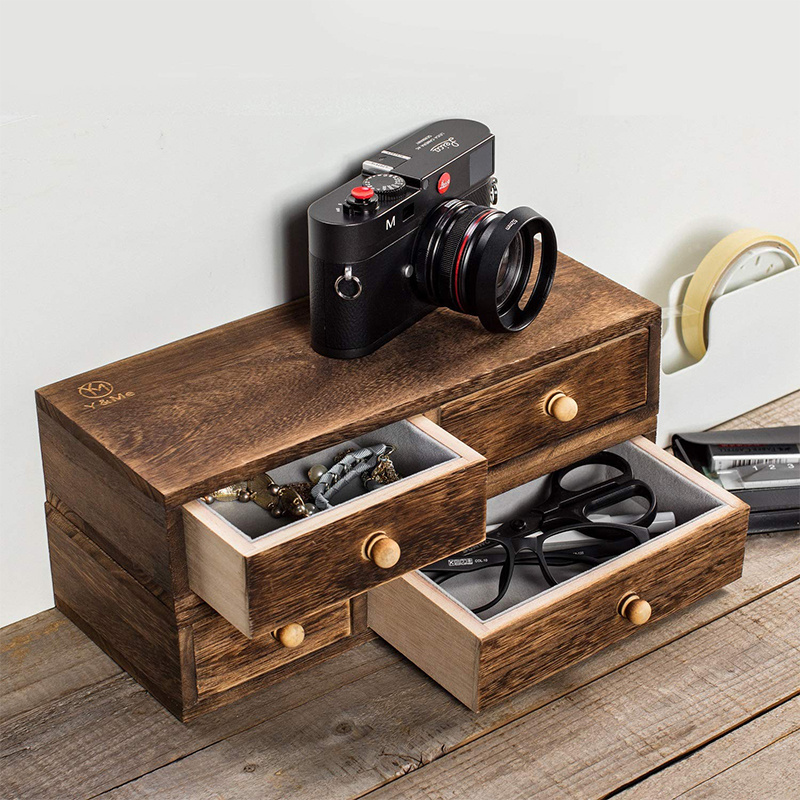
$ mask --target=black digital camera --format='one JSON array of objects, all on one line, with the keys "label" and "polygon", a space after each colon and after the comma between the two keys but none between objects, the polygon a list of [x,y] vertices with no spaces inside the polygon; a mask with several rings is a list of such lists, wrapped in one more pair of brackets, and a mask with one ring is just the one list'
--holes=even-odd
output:
[{"label": "black digital camera", "polygon": [[491,207],[497,202],[497,183],[494,174],[494,136],[483,123],[455,119],[433,123],[363,161],[363,173],[310,205],[309,212],[311,338],[313,348],[325,357],[352,358],[368,355],[435,308],[441,306],[478,317],[487,330],[497,332],[518,331],[528,326],[543,306],[553,282],[557,256],[556,236],[549,222],[527,206],[504,213]]}]

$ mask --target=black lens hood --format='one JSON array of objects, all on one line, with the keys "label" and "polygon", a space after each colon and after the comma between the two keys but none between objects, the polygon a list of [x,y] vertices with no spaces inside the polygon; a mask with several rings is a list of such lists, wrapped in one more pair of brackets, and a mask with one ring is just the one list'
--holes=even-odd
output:
[{"label": "black lens hood", "polygon": [[[555,232],[549,221],[530,208],[524,206],[513,209],[484,232],[486,239],[479,244],[480,258],[476,272],[475,303],[478,316],[485,329],[494,332],[520,331],[530,324],[542,308],[549,294],[554,279],[557,259],[557,245]],[[496,281],[502,258],[514,238],[519,234],[524,237],[523,241],[532,260],[534,252],[533,239],[536,234],[541,234],[541,251],[538,275],[529,299],[522,309],[514,302],[505,311],[499,312],[496,299]]]}]

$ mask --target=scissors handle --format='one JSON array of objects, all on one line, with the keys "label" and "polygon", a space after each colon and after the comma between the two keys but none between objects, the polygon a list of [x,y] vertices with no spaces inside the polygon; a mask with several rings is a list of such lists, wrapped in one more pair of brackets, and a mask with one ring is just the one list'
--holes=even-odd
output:
[{"label": "scissors handle", "polygon": [[[575,472],[582,467],[594,465],[608,466],[620,473],[605,480],[622,483],[633,478],[630,465],[623,457],[608,451],[601,451],[576,463],[560,469],[552,474],[552,495],[562,494],[565,498],[582,494],[586,489],[570,490],[564,484],[564,478],[571,473]],[[606,482],[602,481],[595,485],[600,485]]]},{"label": "scissors handle", "polygon": [[[549,529],[556,525],[572,522],[592,522],[591,514],[610,508],[625,500],[637,498],[644,501],[646,508],[631,524],[646,527],[652,523],[657,511],[655,495],[650,487],[642,481],[633,478],[630,466],[624,458],[614,453],[603,451],[568,467],[556,471],[551,478],[551,494],[542,506],[544,526]],[[576,490],[568,489],[564,484],[565,477],[580,468],[594,465],[611,467],[617,474]]]},{"label": "scissors handle", "polygon": [[579,509],[579,514],[586,520],[591,522],[591,514],[611,508],[617,504],[629,499],[639,498],[645,502],[646,507],[641,514],[629,523],[634,526],[647,527],[654,521],[657,511],[657,501],[651,488],[645,483],[637,479],[632,479],[619,485],[609,487],[606,491],[587,501]]}]

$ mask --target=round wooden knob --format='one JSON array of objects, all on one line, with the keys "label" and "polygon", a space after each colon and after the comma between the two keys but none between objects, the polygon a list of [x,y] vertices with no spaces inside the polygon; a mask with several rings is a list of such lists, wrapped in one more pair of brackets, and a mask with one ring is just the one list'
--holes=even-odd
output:
[{"label": "round wooden knob", "polygon": [[398,563],[400,557],[401,551],[399,544],[381,532],[368,540],[365,549],[365,553],[368,559],[381,568],[386,569],[393,567]]},{"label": "round wooden knob", "polygon": [[632,593],[623,598],[619,606],[619,613],[634,625],[643,625],[650,619],[652,611],[650,604],[636,594]]},{"label": "round wooden knob", "polygon": [[292,623],[280,628],[274,632],[274,636],[282,646],[289,648],[295,648],[302,644],[305,638],[305,630],[300,624]]},{"label": "round wooden knob", "polygon": [[547,414],[562,422],[567,422],[573,420],[576,416],[578,412],[578,404],[574,399],[563,392],[556,392],[548,398],[545,408]]}]

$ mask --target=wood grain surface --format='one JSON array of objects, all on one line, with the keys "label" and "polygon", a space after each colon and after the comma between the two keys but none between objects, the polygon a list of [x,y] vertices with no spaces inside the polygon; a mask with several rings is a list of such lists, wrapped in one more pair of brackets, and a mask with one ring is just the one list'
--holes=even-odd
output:
[{"label": "wood grain surface", "polygon": [[414,573],[371,591],[367,599],[367,618],[369,626],[413,663],[469,708],[477,709],[479,702],[479,659],[483,628],[479,621],[419,574]]},{"label": "wood grain surface", "polygon": [[[459,443],[464,455],[318,515],[314,515],[256,541],[248,540],[198,500],[184,509],[191,587],[246,636],[258,635],[325,607],[342,602],[408,572],[482,541],[485,535],[486,460]],[[378,532],[400,544],[400,559],[394,566],[382,569],[365,556],[365,543]]]},{"label": "wood grain surface", "polygon": [[741,573],[748,514],[747,509],[714,513],[694,530],[687,530],[648,552],[641,552],[638,562],[626,564],[603,575],[592,576],[592,584],[579,591],[557,597],[496,630],[481,642],[478,699],[482,708],[512,695],[526,686],[641,630],[617,613],[618,602],[627,592],[634,591],[649,602],[653,610],[650,624],[664,617],[737,579]]},{"label": "wood grain surface", "polygon": [[57,607],[80,628],[94,639],[174,713],[180,713],[183,701],[177,624],[170,610],[129,575],[55,509],[48,507],[47,526],[51,565]]},{"label": "wood grain surface", "polygon": [[651,604],[654,621],[737,579],[741,573],[749,510],[745,504],[640,436],[632,443],[651,455],[661,470],[676,471],[720,500],[721,506],[619,557],[483,623],[419,574],[407,575],[368,596],[370,625],[376,632],[475,711],[483,709],[639,630],[618,613],[619,602],[627,593],[636,592]]},{"label": "wood grain surface", "polygon": [[[190,587],[246,636],[254,636],[331,605],[342,602],[409,571],[481,541],[485,537],[486,461],[482,456],[421,415],[408,421],[453,452],[456,457],[328,510],[299,521],[252,541],[200,500],[183,506],[184,528]],[[368,558],[367,543],[377,535],[389,538],[400,547],[400,559],[391,567],[381,567]]]},{"label": "wood grain surface", "polygon": [[[800,656],[800,631],[788,611],[800,612],[800,581],[796,581],[631,664],[548,705],[532,720],[521,719],[468,744],[374,794],[374,798],[442,798],[441,788],[457,785],[460,795],[475,800],[527,800],[533,797],[551,797],[555,788],[561,797],[603,797],[662,764],[667,741],[673,758],[690,752],[731,729],[748,722],[767,708],[790,700],[798,691],[798,660]],[[508,763],[515,753],[529,754],[528,758],[513,759],[514,770],[492,769],[492,764]],[[119,792],[112,797],[131,797],[131,793]],[[790,767],[797,777],[797,764]]]},{"label": "wood grain surface", "polygon": [[[586,301],[564,327],[564,313],[538,319],[539,335],[490,336],[474,320],[442,310],[370,358],[351,362],[332,361],[313,354],[308,344],[304,302],[289,304],[56,384],[37,393],[48,503],[82,534],[72,542],[92,543],[97,586],[113,586],[118,595],[105,616],[97,592],[72,579],[65,554],[81,551],[64,549],[54,579],[59,607],[158,696],[170,698],[168,707],[185,720],[285,676],[291,663],[300,670],[371,637],[363,627],[348,641],[339,636],[303,657],[281,660],[271,676],[263,668],[268,659],[257,648],[246,650],[255,659],[249,671],[232,656],[229,670],[221,656],[201,664],[196,660],[198,623],[208,619],[206,601],[245,634],[258,638],[277,627],[312,614],[473,543],[483,535],[485,466],[471,461],[428,486],[414,487],[409,499],[387,496],[380,509],[368,507],[323,529],[310,529],[293,541],[277,532],[262,553],[256,548],[244,558],[225,550],[225,537],[204,536],[210,528],[185,522],[181,503],[219,485],[418,411],[438,420],[441,404],[612,340],[643,339],[638,356],[645,360],[647,330],[659,324],[658,308],[568,258],[561,257],[561,287],[547,305],[566,307],[584,291]],[[170,641],[156,634],[141,665],[115,610],[140,604],[143,590],[169,608]],[[401,547],[399,563],[383,570],[363,556],[364,537],[380,531]],[[615,410],[620,433],[633,433],[640,421],[622,401]],[[456,452],[466,448],[440,429]]]},{"label": "wood grain surface", "polygon": [[[649,332],[644,329],[567,358],[546,365],[462,398],[445,403],[441,408],[441,426],[483,454],[494,465],[632,410],[647,403]],[[569,422],[562,422],[548,415],[545,410],[546,399],[556,391],[564,392],[578,403],[578,415]]]},{"label": "wood grain surface", "polygon": [[[335,525],[324,527],[313,536],[291,541],[255,555],[248,561],[249,605],[253,631],[257,632],[271,625],[289,622],[294,617],[343,600],[391,580],[420,565],[424,565],[483,540],[485,536],[485,489],[486,461],[473,461],[441,480],[418,487],[413,496],[399,495],[363,510],[356,515],[343,517]],[[362,552],[365,539],[370,533],[382,531],[398,543],[401,549],[400,560],[393,568],[381,568],[364,558]],[[327,555],[327,568],[321,568],[320,559]]]},{"label": "wood grain surface", "polygon": [[[517,721],[532,726],[547,707],[610,675],[619,673],[626,697],[637,684],[623,680],[640,660],[672,644],[678,661],[657,676],[693,677],[670,700],[692,702],[695,694],[714,698],[719,676],[702,654],[690,662],[679,659],[687,637],[800,577],[800,540],[793,534],[752,537],[748,542],[743,578],[723,590],[687,608],[480,715],[473,714],[381,642],[371,641],[241,701],[182,726],[124,672],[79,685],[75,661],[103,655],[87,640],[73,653],[53,651],[49,664],[38,657],[52,633],[52,622],[63,618],[56,610],[42,613],[36,638],[15,626],[0,632],[0,700],[4,701],[10,662],[27,679],[32,701],[0,726],[5,755],[0,778],[0,796],[31,798],[89,798],[116,788],[125,797],[296,797],[355,798],[418,769],[423,775],[437,760]],[[626,762],[644,778],[688,752],[672,728],[658,739],[659,752],[637,771],[635,762]],[[760,664],[756,685],[761,685],[785,652],[776,650],[770,636],[753,658]],[[608,744],[616,737],[616,728],[589,720],[578,728]],[[779,681],[758,701],[764,709],[774,707],[796,681]],[[733,667],[754,643],[753,638],[732,642],[723,672]],[[494,763],[510,776],[534,760],[511,755]],[[456,775],[447,786],[428,780],[429,791],[448,788],[454,796],[467,796]],[[716,731],[706,731],[707,741],[727,733],[730,720],[722,719]],[[784,618],[792,610],[781,596],[775,618]],[[551,741],[552,731],[542,733],[536,754]],[[556,773],[545,796],[559,796]],[[203,769],[207,759],[223,766],[215,772]],[[549,757],[570,760],[568,747]],[[62,682],[52,672],[63,666]],[[748,694],[746,680],[736,690]],[[614,782],[613,764],[605,775]],[[650,719],[666,719],[657,710]],[[15,681],[15,694],[26,690]],[[627,742],[637,741],[635,728]]]},{"label": "wood grain surface", "polygon": [[[440,309],[367,358],[343,361],[315,355],[309,345],[307,300],[294,302],[40,389],[36,396],[39,407],[144,491],[172,508],[218,487],[398,419],[421,413],[529,370],[661,321],[658,307],[562,254],[553,291],[538,319],[524,332],[508,335],[488,334],[475,318]],[[104,381],[112,388],[107,396],[92,400],[81,395],[79,389],[90,381]]]},{"label": "wood grain surface", "polygon": [[617,795],[620,800],[674,800],[679,797],[689,798],[712,797],[749,800],[755,797],[768,797],[777,800],[794,800],[797,796],[797,757],[800,752],[800,697],[796,696],[787,702],[765,711],[732,731]]},{"label": "wood grain surface", "polygon": [[126,479],[47,416],[39,412],[39,426],[43,468],[47,490],[53,495],[52,504],[58,505],[69,519],[142,583],[155,582],[163,598],[169,605],[173,592],[164,508],[137,490]]},{"label": "wood grain surface", "polygon": [[655,439],[656,419],[655,411],[649,403],[645,406],[620,417],[600,423],[569,437],[551,441],[525,454],[509,460],[490,468],[488,476],[488,496],[495,496],[544,474],[561,468],[635,436],[644,436]]},{"label": "wood grain surface", "polygon": [[305,639],[299,647],[290,649],[282,646],[270,631],[255,639],[249,639],[218,615],[211,615],[193,626],[193,640],[196,659],[196,679],[200,697],[226,690],[286,664],[296,661],[341,639],[350,635],[350,604],[346,602],[294,620],[305,630]]}]

